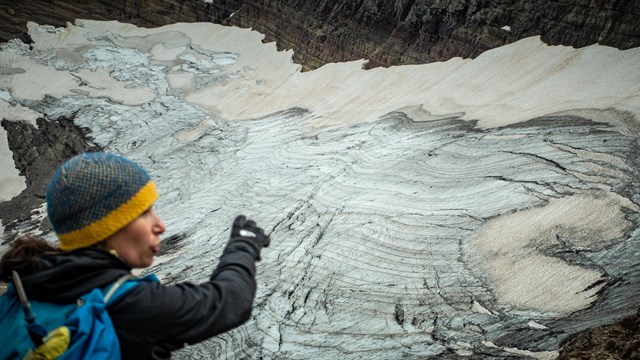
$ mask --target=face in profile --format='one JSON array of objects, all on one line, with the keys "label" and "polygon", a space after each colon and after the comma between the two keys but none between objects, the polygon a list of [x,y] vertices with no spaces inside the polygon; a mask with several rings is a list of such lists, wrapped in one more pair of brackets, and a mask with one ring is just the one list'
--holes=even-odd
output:
[{"label": "face in profile", "polygon": [[160,252],[160,240],[159,236],[165,231],[165,225],[152,208],[150,208],[144,213],[104,241],[104,247],[108,250],[115,250],[120,258],[133,268],[144,268],[148,267],[152,264],[154,256]]}]

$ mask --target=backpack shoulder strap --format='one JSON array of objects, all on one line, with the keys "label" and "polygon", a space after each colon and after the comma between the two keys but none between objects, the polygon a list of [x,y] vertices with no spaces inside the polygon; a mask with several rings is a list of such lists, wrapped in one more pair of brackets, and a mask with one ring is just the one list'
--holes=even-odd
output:
[{"label": "backpack shoulder strap", "polygon": [[104,303],[108,306],[111,302],[115,301],[130,291],[130,290],[141,282],[155,282],[159,283],[159,279],[153,274],[150,274],[144,277],[140,278],[134,276],[130,274],[126,274],[119,278],[109,287],[103,290],[103,295]]},{"label": "backpack shoulder strap", "polygon": [[127,274],[119,278],[110,286],[108,290],[104,296],[104,300],[105,304],[108,304],[111,299],[116,293],[118,290],[123,284],[131,279],[136,278],[131,274]]}]

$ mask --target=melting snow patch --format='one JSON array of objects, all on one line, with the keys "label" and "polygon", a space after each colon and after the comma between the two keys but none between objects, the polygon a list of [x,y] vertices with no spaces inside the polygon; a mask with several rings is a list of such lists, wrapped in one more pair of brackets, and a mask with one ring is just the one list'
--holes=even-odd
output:
[{"label": "melting snow patch", "polygon": [[7,102],[11,102],[13,99],[10,92],[6,89],[0,89],[0,99],[1,99]]},{"label": "melting snow patch", "polygon": [[472,311],[476,313],[480,313],[484,314],[493,315],[493,313],[478,302],[476,301],[474,301],[472,307]]},{"label": "melting snow patch", "polygon": [[510,353],[529,357],[541,360],[551,360],[557,358],[559,354],[557,351],[548,351],[534,352],[526,350],[517,349],[517,348],[502,347],[496,346],[493,342],[489,341],[483,341],[482,344],[488,347],[499,348],[505,351]]},{"label": "melting snow patch", "polygon": [[25,43],[18,39],[12,39],[4,43],[0,44],[0,51],[5,52],[26,56],[30,53],[31,50],[28,44]]},{"label": "melting snow patch", "polygon": [[2,183],[2,187],[0,187],[0,201],[8,201],[26,188],[25,179],[19,173],[15,166],[12,153],[9,147],[6,132],[6,130],[0,128],[0,169],[3,169],[0,175],[0,183]]},{"label": "melting snow patch", "polygon": [[527,323],[528,326],[534,329],[541,330],[548,329],[548,327],[532,320]]}]

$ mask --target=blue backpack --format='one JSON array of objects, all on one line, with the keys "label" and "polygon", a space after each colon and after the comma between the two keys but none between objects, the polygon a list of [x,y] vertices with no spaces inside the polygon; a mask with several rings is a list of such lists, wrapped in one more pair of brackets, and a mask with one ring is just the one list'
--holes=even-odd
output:
[{"label": "blue backpack", "polygon": [[13,283],[8,286],[7,294],[0,296],[0,328],[3,334],[0,338],[0,360],[11,359],[92,359],[121,360],[117,335],[107,311],[109,305],[128,293],[135,286],[141,282],[159,282],[153,274],[142,278],[135,278],[131,275],[126,275],[104,288],[96,288],[81,297],[77,303],[67,304],[56,304],[37,301],[28,302],[18,276],[15,273]]}]

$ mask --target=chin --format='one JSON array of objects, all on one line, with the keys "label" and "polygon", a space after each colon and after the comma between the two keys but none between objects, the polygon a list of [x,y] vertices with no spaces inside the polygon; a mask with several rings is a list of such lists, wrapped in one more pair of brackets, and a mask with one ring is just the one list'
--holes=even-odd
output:
[{"label": "chin", "polygon": [[142,269],[147,268],[151,266],[153,262],[153,260],[148,260],[150,261],[141,261],[141,262],[131,266],[133,268],[138,269]]}]

